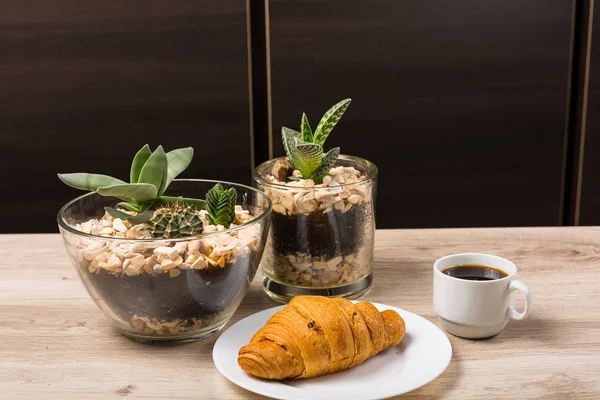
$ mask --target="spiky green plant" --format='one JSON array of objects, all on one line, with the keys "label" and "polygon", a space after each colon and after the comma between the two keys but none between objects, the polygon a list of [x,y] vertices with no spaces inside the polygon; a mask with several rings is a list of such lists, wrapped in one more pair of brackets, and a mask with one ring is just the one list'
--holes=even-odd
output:
[{"label": "spiky green plant", "polygon": [[206,207],[208,220],[214,225],[223,225],[225,228],[229,228],[230,224],[235,220],[235,207],[237,199],[237,191],[234,187],[225,190],[221,184],[217,184],[206,194]]},{"label": "spiky green plant", "polygon": [[282,138],[285,151],[294,167],[299,171],[304,179],[311,179],[317,184],[322,183],[323,179],[334,165],[340,153],[340,147],[333,148],[324,154],[323,146],[328,136],[339,121],[351,102],[351,99],[345,99],[336,104],[325,113],[313,133],[306,114],[302,115],[300,132],[294,130],[286,127],[282,127]]},{"label": "spiky green plant", "polygon": [[193,156],[193,147],[181,148],[166,153],[161,145],[153,153],[147,144],[136,153],[131,166],[129,183],[106,175],[83,173],[58,174],[59,178],[66,184],[78,189],[94,191],[103,196],[111,196],[123,200],[117,205],[125,210],[134,211],[137,215],[133,216],[110,207],[105,208],[108,213],[116,218],[126,219],[135,224],[147,222],[153,217],[154,213],[151,209],[176,202],[181,202],[199,209],[204,208],[205,204],[204,200],[178,197],[164,196],[165,191],[174,178],[186,169],[189,165]]},{"label": "spiky green plant", "polygon": [[175,202],[161,207],[154,212],[152,217],[149,222],[151,233],[156,238],[165,238],[167,239],[199,235],[203,230],[203,224],[201,219],[195,206],[180,202]]}]

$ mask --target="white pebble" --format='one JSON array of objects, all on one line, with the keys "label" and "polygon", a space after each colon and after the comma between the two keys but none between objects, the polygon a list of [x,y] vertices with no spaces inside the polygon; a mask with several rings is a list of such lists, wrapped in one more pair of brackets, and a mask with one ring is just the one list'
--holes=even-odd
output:
[{"label": "white pebble", "polygon": [[178,249],[175,247],[168,247],[162,246],[154,249],[153,254],[158,258],[165,258],[170,260],[174,260],[178,255]]}]

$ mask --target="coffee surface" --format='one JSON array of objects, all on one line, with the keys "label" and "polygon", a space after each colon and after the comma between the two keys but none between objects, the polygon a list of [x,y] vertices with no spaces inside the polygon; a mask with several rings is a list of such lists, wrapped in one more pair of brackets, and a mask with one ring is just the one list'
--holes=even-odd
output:
[{"label": "coffee surface", "polygon": [[466,264],[462,265],[458,265],[450,267],[442,271],[446,275],[460,279],[478,281],[487,281],[501,279],[508,276],[507,273],[499,269],[484,265],[472,264]]}]

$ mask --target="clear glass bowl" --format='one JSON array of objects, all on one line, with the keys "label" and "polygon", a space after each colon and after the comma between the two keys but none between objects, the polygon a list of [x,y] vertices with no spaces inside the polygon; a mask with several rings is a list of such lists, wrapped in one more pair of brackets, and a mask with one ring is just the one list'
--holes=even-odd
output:
[{"label": "clear glass bowl", "polygon": [[[229,229],[180,239],[131,239],[101,236],[75,229],[75,225],[104,216],[104,206],[114,206],[120,200],[91,193],[79,197],[66,204],[58,213],[57,220],[65,245],[82,282],[91,297],[106,316],[124,335],[141,342],[170,341],[183,341],[203,338],[220,330],[238,308],[255,275],[263,253],[268,232],[271,212],[271,202],[265,194],[253,188],[237,184],[205,180],[174,180],[165,195],[201,198],[218,182],[226,188],[235,187],[237,191],[237,204],[254,216],[250,221]],[[171,254],[189,260],[174,268],[161,269],[161,257]],[[225,253],[219,263],[201,260],[212,253],[218,262],[221,257],[214,255],[222,249]],[[191,264],[200,257],[200,262]]]},{"label": "clear glass bowl", "polygon": [[327,187],[312,187],[290,186],[273,180],[271,174],[274,164],[286,157],[271,160],[259,165],[254,171],[254,184],[265,192],[273,202],[273,209],[270,232],[261,266],[264,276],[263,285],[267,294],[276,300],[286,302],[297,295],[319,295],[333,297],[357,298],[366,293],[372,284],[372,279],[375,225],[375,204],[377,180],[377,168],[373,163],[361,158],[341,155],[334,167],[352,167],[360,173],[359,181]]}]

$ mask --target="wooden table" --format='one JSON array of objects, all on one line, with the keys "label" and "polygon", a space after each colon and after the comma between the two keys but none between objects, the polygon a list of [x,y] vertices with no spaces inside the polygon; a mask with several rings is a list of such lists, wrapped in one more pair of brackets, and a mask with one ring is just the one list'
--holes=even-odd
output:
[{"label": "wooden table", "polygon": [[[453,347],[453,359],[447,370],[435,381],[402,397],[407,399],[466,398],[511,399],[541,398],[548,399],[600,398],[600,228],[558,228],[461,229],[377,231],[375,287],[364,299],[393,305],[419,314],[439,325],[432,309],[432,262],[440,256],[458,252],[487,252],[510,258],[519,266],[519,278],[532,288],[534,303],[533,313],[524,321],[511,323],[505,331],[493,339],[474,341],[449,336]],[[220,375],[212,363],[212,348],[218,334],[201,342],[175,346],[152,346],[140,344],[121,336],[108,322],[92,302],[79,281],[58,235],[0,235],[0,399],[105,399],[126,397],[130,399],[235,399],[260,397],[235,386]],[[263,293],[258,277],[231,322],[274,305]]]}]

